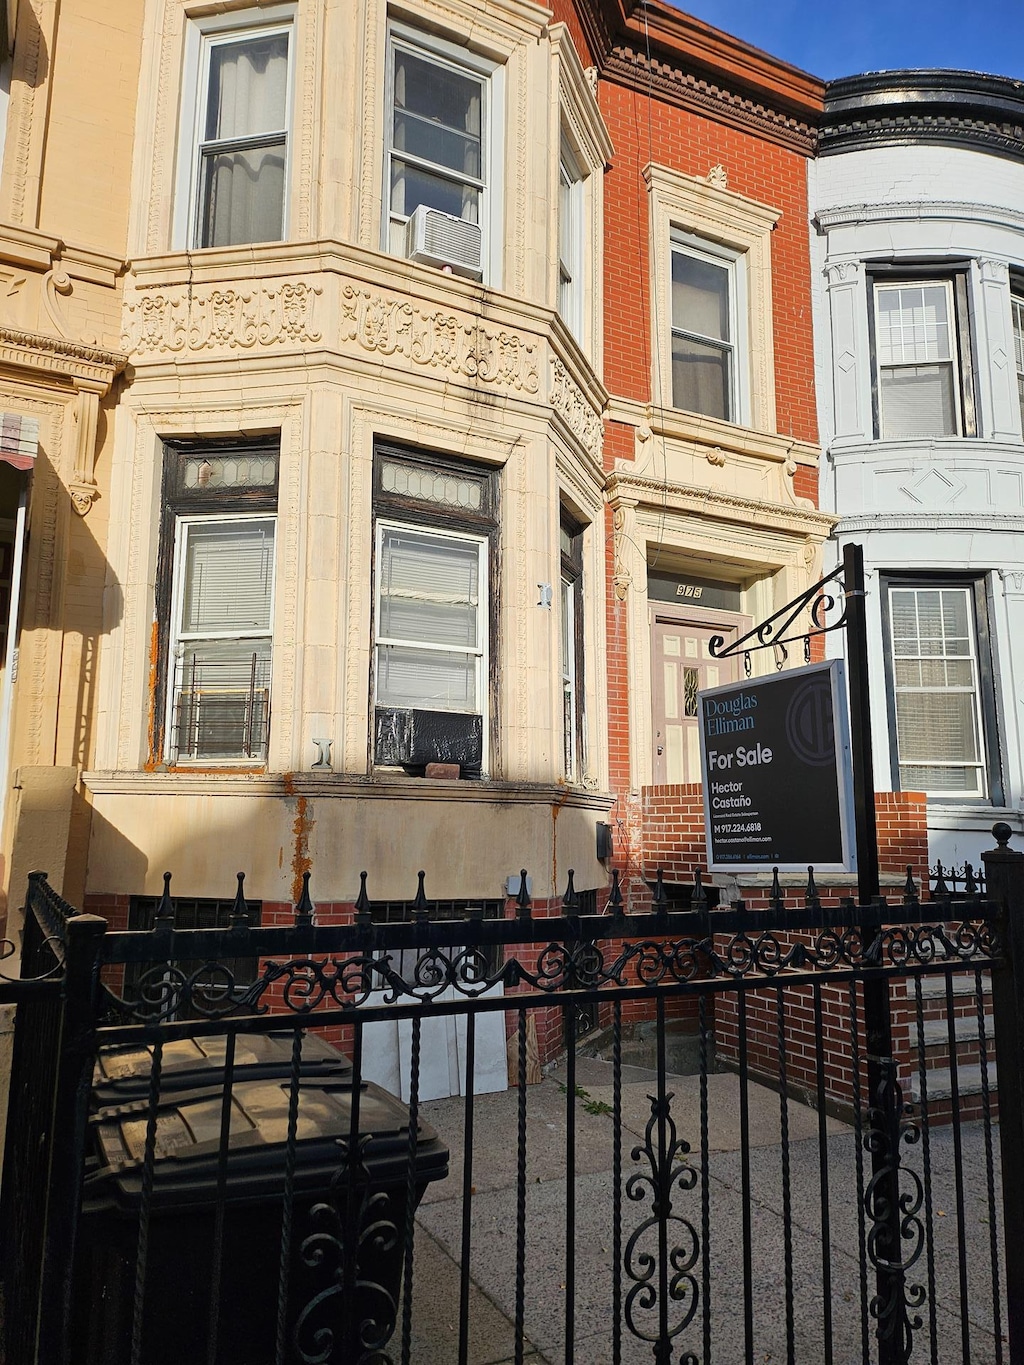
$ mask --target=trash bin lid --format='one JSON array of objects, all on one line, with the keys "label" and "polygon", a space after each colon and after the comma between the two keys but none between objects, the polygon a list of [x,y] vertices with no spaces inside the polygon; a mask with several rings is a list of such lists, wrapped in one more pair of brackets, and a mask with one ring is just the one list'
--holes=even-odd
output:
[{"label": "trash bin lid", "polygon": [[[215,1198],[218,1177],[222,1094],[208,1086],[191,1092],[173,1091],[157,1108],[153,1200],[156,1208],[208,1206]],[[226,1163],[227,1200],[234,1203],[281,1197],[284,1187],[290,1085],[287,1079],[246,1080],[232,1087],[230,1133]],[[294,1177],[295,1193],[326,1192],[339,1169],[345,1167],[352,1113],[352,1085],[308,1077],[299,1084]],[[92,1119],[96,1165],[85,1180],[87,1204],[94,1210],[98,1201],[125,1213],[135,1213],[141,1190],[147,1123],[147,1102],[141,1100],[100,1110]],[[409,1112],[407,1106],[375,1084],[366,1081],[360,1091],[358,1162],[373,1188],[406,1183],[409,1154]],[[447,1175],[448,1151],[432,1127],[421,1120],[416,1133],[414,1179],[418,1186]]]},{"label": "trash bin lid", "polygon": [[[171,1041],[163,1044],[161,1064],[161,1091],[189,1089],[202,1084],[218,1083],[225,1061],[227,1038],[225,1033]],[[93,1107],[103,1107],[147,1095],[152,1065],[152,1046],[111,1047],[100,1048],[93,1075]],[[290,1076],[293,1031],[265,1033],[237,1033],[233,1074],[238,1080]],[[350,1059],[316,1035],[304,1034],[299,1074],[329,1076],[333,1078],[350,1077],[352,1069]]]}]

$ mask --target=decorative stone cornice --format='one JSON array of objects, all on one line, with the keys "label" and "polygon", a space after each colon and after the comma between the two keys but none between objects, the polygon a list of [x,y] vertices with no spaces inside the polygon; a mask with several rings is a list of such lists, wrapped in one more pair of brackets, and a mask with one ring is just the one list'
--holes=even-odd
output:
[{"label": "decorative stone cornice", "polygon": [[610,420],[636,427],[639,439],[646,442],[653,434],[670,441],[676,441],[707,454],[712,464],[719,464],[719,456],[739,455],[775,462],[817,467],[821,452],[817,445],[778,433],[761,431],[709,417],[666,408],[655,408],[616,395],[610,398],[606,414]]},{"label": "decorative stone cornice", "polygon": [[538,342],[505,329],[492,331],[480,323],[439,310],[433,311],[403,299],[346,284],[342,287],[342,340],[354,341],[367,353],[384,356],[398,355],[418,366],[453,375],[461,379],[533,395],[539,391]]},{"label": "decorative stone cornice", "polygon": [[86,771],[82,776],[83,785],[94,795],[137,797],[238,796],[271,799],[294,800],[295,796],[394,801],[433,801],[499,805],[548,805],[605,811],[615,800],[610,794],[577,786],[506,781],[450,782],[414,778],[366,776],[303,770],[284,774],[239,774],[226,769],[219,772]]},{"label": "decorative stone cornice", "polygon": [[653,54],[649,57],[644,46],[624,40],[612,47],[603,65],[602,75],[619,83],[648,92],[668,102],[705,114],[736,127],[756,134],[805,155],[812,155],[815,146],[816,130],[810,123],[744,94],[709,75],[701,74]]},{"label": "decorative stone cornice", "polygon": [[921,514],[907,513],[874,513],[841,518],[836,525],[837,535],[875,531],[926,531],[930,532],[997,531],[1024,532],[1024,513],[937,513],[930,511]]},{"label": "decorative stone cornice", "polygon": [[1003,227],[1024,228],[1024,210],[1008,206],[949,200],[937,200],[928,202],[908,201],[847,205],[818,211],[814,216],[815,225],[825,231],[836,227],[855,226],[871,222],[935,220],[980,223]]},{"label": "decorative stone cornice", "polygon": [[105,392],[116,375],[122,371],[127,363],[127,357],[121,353],[108,351],[92,345],[43,334],[22,331],[0,325],[0,364],[32,370],[97,385]]},{"label": "decorative stone cornice", "polygon": [[606,490],[607,500],[614,510],[622,504],[649,505],[666,512],[697,514],[702,517],[755,525],[806,537],[825,538],[837,522],[834,516],[809,507],[783,505],[726,493],[704,487],[677,485],[660,480],[636,475],[620,470],[609,475]]},{"label": "decorative stone cornice", "polygon": [[981,73],[951,70],[907,70],[877,72],[833,81],[826,86],[824,119],[820,131],[819,154],[828,155],[875,146],[932,144],[958,146],[1024,161],[1024,87],[1019,80]]}]

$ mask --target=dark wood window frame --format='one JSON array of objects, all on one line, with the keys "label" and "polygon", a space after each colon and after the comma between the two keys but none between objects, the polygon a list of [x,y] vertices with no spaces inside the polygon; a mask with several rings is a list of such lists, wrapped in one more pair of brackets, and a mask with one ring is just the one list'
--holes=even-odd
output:
[{"label": "dark wood window frame", "polygon": [[[414,530],[440,529],[486,537],[488,596],[486,622],[488,637],[486,690],[488,757],[486,772],[464,775],[494,777],[500,773],[500,732],[498,712],[499,689],[500,527],[501,470],[491,465],[378,438],[374,446],[372,489],[372,551],[370,593],[371,646],[370,650],[368,761],[370,768],[386,771],[397,765],[377,763],[375,754],[377,645],[376,641],[377,567],[377,529],[379,520],[402,522]],[[478,479],[482,493],[480,510],[457,509],[383,489],[382,480],[383,466],[392,460],[415,469]],[[418,769],[406,767],[408,775],[418,775]]]},{"label": "dark wood window frame", "polygon": [[[571,764],[563,763],[567,780],[574,783],[581,781],[586,762],[585,685],[583,570],[583,545],[584,529],[563,506],[560,517],[560,564],[561,574],[560,589],[563,584],[571,584],[574,590],[573,600],[574,618],[572,623],[574,656],[573,739],[572,772],[567,771]],[[568,549],[561,544],[563,535],[569,542]],[[561,643],[561,621],[559,637]]]},{"label": "dark wood window frame", "polygon": [[[184,516],[217,516],[240,512],[277,514],[280,442],[277,437],[257,439],[224,439],[204,441],[164,440],[163,445],[161,520],[155,591],[156,645],[156,674],[151,696],[151,763],[168,766],[169,738],[166,722],[169,690],[172,686],[170,649],[174,626],[171,616],[174,581],[176,534],[179,519]],[[250,455],[274,459],[277,466],[273,483],[255,488],[185,488],[186,463],[200,455],[205,457]]]}]

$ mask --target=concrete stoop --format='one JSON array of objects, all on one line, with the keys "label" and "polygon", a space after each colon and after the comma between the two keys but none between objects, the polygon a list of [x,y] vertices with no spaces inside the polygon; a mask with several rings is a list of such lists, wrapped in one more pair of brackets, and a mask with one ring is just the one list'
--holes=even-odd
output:
[{"label": "concrete stoop", "polygon": [[[692,1022],[684,1020],[666,1021],[665,1028],[666,1069],[672,1075],[698,1075],[700,1070],[700,1040]],[[657,1066],[657,1026],[655,1021],[641,1021],[622,1026],[621,1065],[655,1070]],[[588,1034],[577,1043],[577,1055],[607,1062],[613,1061],[613,1029],[609,1027]],[[713,1045],[708,1056],[708,1072],[718,1071]]]}]

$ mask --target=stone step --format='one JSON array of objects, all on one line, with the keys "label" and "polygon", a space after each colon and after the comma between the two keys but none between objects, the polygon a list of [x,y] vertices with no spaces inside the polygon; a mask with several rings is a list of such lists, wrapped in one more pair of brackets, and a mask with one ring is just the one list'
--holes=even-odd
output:
[{"label": "stone step", "polygon": [[[946,975],[923,976],[921,980],[922,988],[922,996],[924,1000],[943,998],[946,994]],[[952,976],[953,996],[958,997],[975,994],[975,981],[973,973],[958,973]],[[983,994],[991,993],[991,982],[990,975],[987,971],[982,973],[982,986]],[[915,998],[914,982],[909,979],[906,983],[906,993],[911,999]]]},{"label": "stone step", "polygon": [[[923,1027],[923,1039],[926,1048],[948,1046],[948,1031],[946,1018],[926,1020]],[[977,1015],[973,1014],[966,1017],[957,1017],[954,1022],[955,1039],[957,1044],[977,1041],[979,1036]],[[986,1041],[990,1048],[993,1044],[994,1032],[994,1023],[991,1015],[985,1014],[984,1019]],[[912,1027],[911,1034],[912,1046],[915,1040],[916,1031]]]},{"label": "stone step", "polygon": [[[935,1068],[927,1070],[927,1089],[929,1102],[952,1098],[951,1068]],[[982,1094],[980,1065],[962,1065],[957,1068],[958,1093],[962,1097]],[[921,1097],[920,1075],[916,1070],[905,1092],[906,1098],[915,1103],[919,1102]],[[997,1089],[995,1060],[990,1060],[987,1068],[988,1084],[990,1093]]]}]

